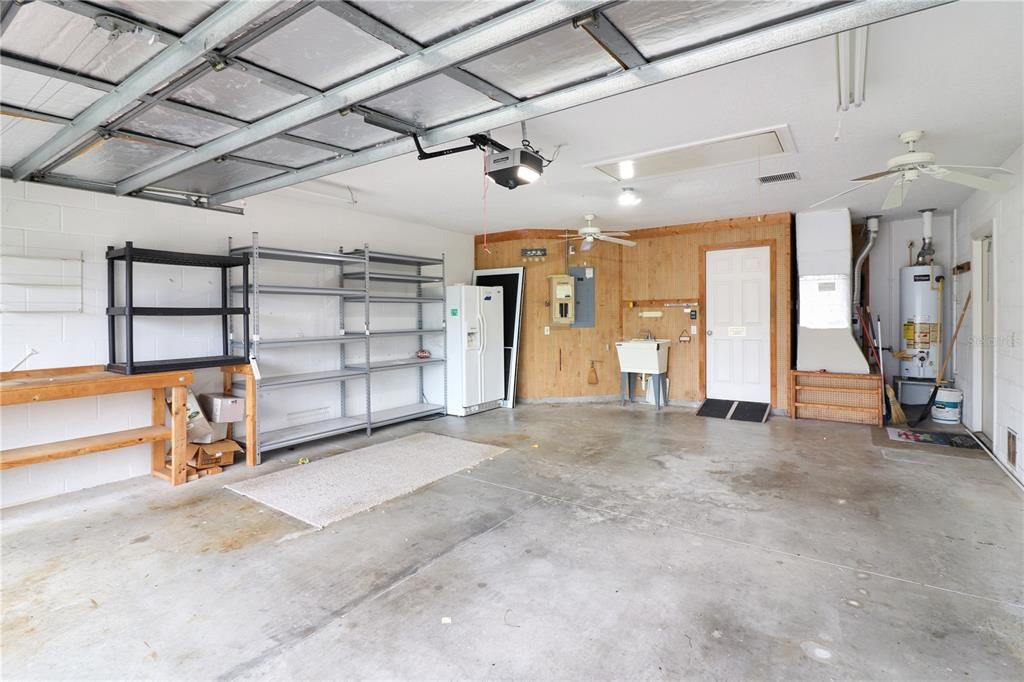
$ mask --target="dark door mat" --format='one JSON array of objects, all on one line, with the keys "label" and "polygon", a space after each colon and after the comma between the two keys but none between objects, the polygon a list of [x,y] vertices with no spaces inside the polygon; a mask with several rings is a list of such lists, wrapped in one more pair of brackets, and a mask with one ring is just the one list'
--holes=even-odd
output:
[{"label": "dark door mat", "polygon": [[735,402],[734,401],[715,399],[705,399],[701,406],[697,412],[697,416],[719,418],[726,419]]},{"label": "dark door mat", "polygon": [[759,423],[764,423],[766,420],[770,411],[770,405],[767,403],[741,401],[737,405],[729,419],[735,420]]},{"label": "dark door mat", "polygon": [[981,446],[976,442],[972,436],[964,434],[920,431],[905,428],[887,427],[890,440],[901,442],[950,446],[960,448],[982,450]]}]

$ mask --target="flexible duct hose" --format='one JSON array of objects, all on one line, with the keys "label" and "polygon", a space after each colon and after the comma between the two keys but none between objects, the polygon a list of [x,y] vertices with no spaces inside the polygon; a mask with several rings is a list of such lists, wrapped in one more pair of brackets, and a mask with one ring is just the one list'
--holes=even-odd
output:
[{"label": "flexible duct hose", "polygon": [[863,264],[877,239],[879,228],[879,216],[870,216],[866,219],[869,232],[869,240],[858,256],[854,267],[853,284],[852,305],[855,312],[861,307],[861,273]]}]

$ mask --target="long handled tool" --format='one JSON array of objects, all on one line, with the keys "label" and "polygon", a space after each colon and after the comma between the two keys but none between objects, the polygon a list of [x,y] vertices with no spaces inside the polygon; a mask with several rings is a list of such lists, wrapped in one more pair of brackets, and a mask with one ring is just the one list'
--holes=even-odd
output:
[{"label": "long handled tool", "polygon": [[947,349],[937,377],[935,386],[932,391],[924,409],[918,417],[910,426],[916,426],[926,418],[934,404],[939,389],[944,379],[944,374],[953,351],[957,337],[972,297],[972,292],[969,292],[965,301],[948,348]]}]

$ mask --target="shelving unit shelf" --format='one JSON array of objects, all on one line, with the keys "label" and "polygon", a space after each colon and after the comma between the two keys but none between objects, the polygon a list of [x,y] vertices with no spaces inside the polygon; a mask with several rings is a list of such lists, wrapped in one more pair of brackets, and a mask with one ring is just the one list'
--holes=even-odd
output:
[{"label": "shelving unit shelf", "polygon": [[[248,288],[249,266],[250,258],[246,255],[234,255],[200,254],[139,248],[129,241],[122,247],[107,246],[108,302],[106,310],[108,322],[108,350],[109,360],[105,370],[126,375],[234,365],[247,362],[250,348],[248,302],[244,300],[241,306],[230,306],[229,270],[242,268],[242,285]],[[135,336],[134,321],[138,316],[208,316],[221,318],[222,354],[212,356],[140,361],[134,359]],[[220,270],[221,305],[217,307],[139,307],[134,305],[134,266],[140,263],[167,265],[185,267],[216,268]],[[124,262],[124,305],[116,305],[117,261]],[[230,321],[231,316],[242,316],[243,340],[237,343],[231,338]],[[124,318],[124,362],[118,361],[117,322],[119,318]],[[232,347],[242,347],[243,355],[232,355]]]},{"label": "shelving unit shelf", "polygon": [[[255,381],[259,401],[283,399],[280,389],[335,383],[339,385],[339,414],[313,422],[260,431],[256,448],[256,461],[260,462],[262,453],[336,435],[363,430],[369,435],[373,428],[433,414],[445,414],[446,388],[444,384],[442,404],[427,402],[424,396],[424,367],[441,366],[440,376],[444,376],[444,357],[375,358],[371,351],[373,339],[420,338],[420,349],[425,338],[445,337],[443,312],[439,317],[440,325],[424,326],[423,307],[444,302],[445,257],[436,258],[371,251],[368,247],[347,252],[341,249],[336,253],[261,246],[258,233],[252,233],[252,244],[230,248],[231,257],[247,257],[251,263],[251,280],[230,287],[231,293],[247,302],[251,300],[251,353],[258,367],[262,350],[292,350],[300,354],[315,346],[338,345],[338,365],[335,369],[266,375]],[[266,308],[267,296],[336,297],[338,302],[338,333],[288,336],[280,335],[264,338],[261,334],[261,308]],[[372,377],[379,373],[418,369],[418,403],[380,409],[373,405]],[[263,261],[283,261],[314,266],[337,267],[337,286],[298,286],[266,281],[261,272]],[[407,328],[375,330],[371,304],[398,304],[416,307]],[[348,398],[359,399],[346,393],[346,383],[354,379],[362,380],[365,386],[365,412],[357,415],[347,415]],[[415,291],[406,295],[371,291],[373,283],[415,286]],[[346,329],[346,307],[356,305],[362,312],[362,329]],[[363,344],[362,360],[350,358],[345,349],[354,343]],[[438,268],[441,274],[424,274],[424,268]]]}]

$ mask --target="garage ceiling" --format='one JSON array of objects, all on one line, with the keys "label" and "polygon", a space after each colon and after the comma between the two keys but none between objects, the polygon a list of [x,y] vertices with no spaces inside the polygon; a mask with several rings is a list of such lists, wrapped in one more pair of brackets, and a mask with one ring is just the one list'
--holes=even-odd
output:
[{"label": "garage ceiling", "polygon": [[410,133],[433,146],[845,30],[941,4],[942,0],[777,1],[677,2],[570,0],[450,2],[344,2],[340,0],[265,2],[182,0],[176,2],[51,0],[3,1],[1,162],[4,176],[218,209],[239,199],[402,155],[414,149]]},{"label": "garage ceiling", "polygon": [[[866,103],[841,114],[837,111],[833,38],[822,39],[539,118],[528,125],[531,142],[549,155],[558,144],[568,143],[538,182],[511,192],[491,185],[483,201],[480,154],[465,154],[421,162],[412,154],[360,168],[300,186],[307,201],[326,195],[348,198],[351,186],[361,211],[471,233],[531,227],[579,228],[584,214],[595,213],[601,228],[639,228],[808,209],[812,204],[853,186],[850,179],[883,169],[888,159],[904,151],[897,134],[912,128],[926,131],[918,148],[935,153],[940,163],[999,166],[1024,142],[1024,2],[959,2],[874,25],[869,30]],[[660,177],[617,182],[593,167],[600,162],[785,125],[792,135],[792,151],[745,162],[695,169]],[[972,189],[923,177],[912,186],[904,207],[884,212],[885,219],[916,218],[918,209],[934,207],[947,212],[963,204]],[[827,204],[825,208],[849,207],[857,218],[879,213],[890,182],[880,182]],[[645,201],[625,208],[615,202],[622,186],[634,186]],[[758,176],[798,171],[800,180],[761,186]],[[511,145],[519,138],[519,125],[491,131],[494,138]]]}]

